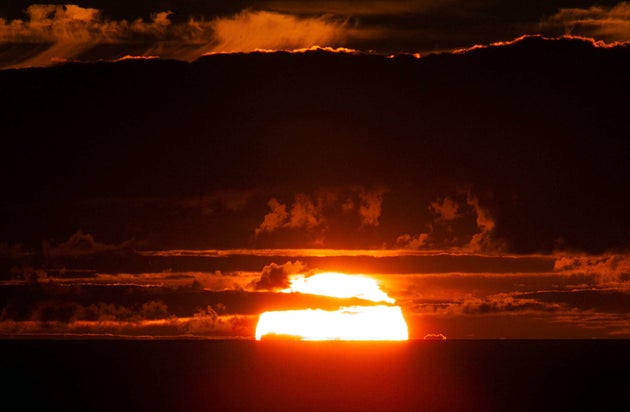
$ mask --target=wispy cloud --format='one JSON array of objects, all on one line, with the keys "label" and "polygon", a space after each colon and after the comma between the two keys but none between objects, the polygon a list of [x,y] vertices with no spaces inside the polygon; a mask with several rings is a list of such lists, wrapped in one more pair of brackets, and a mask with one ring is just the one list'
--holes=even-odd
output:
[{"label": "wispy cloud", "polygon": [[321,14],[317,16],[303,17],[271,11],[252,10],[248,9],[231,16],[197,19],[191,17],[186,21],[172,21],[173,11],[158,11],[152,14],[149,20],[114,20],[105,18],[101,10],[69,4],[65,5],[33,4],[25,10],[25,19],[6,20],[0,18],[0,44],[40,45],[21,56],[14,56],[8,67],[46,66],[58,62],[80,59],[82,55],[97,47],[108,46],[110,51],[102,57],[116,59],[134,57],[151,57],[156,56],[191,61],[207,53],[248,52],[259,50],[283,50],[306,49],[316,46],[329,47],[342,47],[350,36],[366,36],[344,19]]},{"label": "wispy cloud", "polygon": [[576,276],[581,275],[590,276],[596,279],[599,284],[606,285],[612,285],[630,281],[630,256],[623,254],[582,255],[559,254],[554,262],[554,270],[560,274]]},{"label": "wispy cloud", "polygon": [[453,305],[449,305],[446,310],[449,312],[453,311],[460,314],[477,314],[506,313],[529,311],[557,311],[561,309],[561,305],[557,303],[551,303],[541,302],[535,299],[518,297],[510,294],[499,294],[481,298],[474,298],[468,299],[463,302]]},{"label": "wispy cloud", "polygon": [[381,188],[373,190],[360,190],[359,195],[360,202],[359,212],[362,224],[369,226],[379,226],[379,221],[382,211],[382,206],[384,195],[387,189]]},{"label": "wispy cloud", "polygon": [[496,224],[494,219],[488,210],[480,205],[479,198],[469,193],[466,201],[468,205],[472,207],[476,216],[476,225],[479,231],[473,235],[467,247],[471,250],[476,251],[494,251],[503,249],[502,244],[492,237]]},{"label": "wispy cloud", "polygon": [[292,203],[288,204],[283,203],[275,197],[270,199],[268,203],[269,211],[254,231],[256,237],[283,230],[299,230],[312,236],[312,245],[323,246],[327,232],[336,230],[340,225],[347,225],[349,221],[358,220],[355,230],[361,227],[377,227],[382,213],[382,205],[386,191],[386,188],[345,187],[347,188],[321,188],[311,195],[303,193],[296,194]]},{"label": "wispy cloud", "polygon": [[212,48],[211,52],[246,52],[258,50],[291,50],[316,46],[343,46],[350,33],[351,29],[347,22],[334,19],[329,16],[309,17],[299,17],[292,15],[266,11],[258,11],[246,10],[236,15],[226,18],[219,18],[212,21],[211,25],[216,41]]},{"label": "wispy cloud", "polygon": [[[397,237],[396,244],[400,247],[414,249],[445,248],[453,250],[457,249],[471,253],[489,253],[504,250],[502,242],[495,238],[494,233],[496,222],[487,208],[481,205],[479,198],[469,192],[465,192],[452,197],[445,197],[434,201],[429,204],[428,208],[434,216],[433,221],[427,224],[427,230],[418,234],[402,234]],[[477,231],[471,231],[473,227]]]},{"label": "wispy cloud", "polygon": [[447,197],[446,197],[441,201],[435,201],[430,203],[430,209],[436,214],[439,219],[446,221],[451,221],[456,219],[460,217],[459,210],[459,205],[454,201]]},{"label": "wispy cloud", "polygon": [[[7,21],[0,18],[0,43],[43,44],[49,45],[44,51],[14,65],[14,67],[43,66],[53,63],[73,59],[90,49],[101,44],[114,44],[140,42],[152,44],[158,41],[167,41],[179,37],[186,42],[198,43],[203,36],[189,25],[172,27],[169,19],[170,11],[154,13],[150,22],[139,19],[132,21],[123,20],[115,21],[105,19],[100,10],[72,5],[58,5],[36,4],[26,8],[26,19]],[[150,55],[157,50],[152,46],[146,48],[141,54]]]},{"label": "wispy cloud", "polygon": [[565,34],[585,36],[609,42],[622,42],[630,40],[630,3],[626,2],[622,2],[610,7],[598,5],[594,5],[588,8],[562,8],[554,15],[548,18],[544,19],[541,23],[542,28],[547,29],[559,28],[563,30]]}]

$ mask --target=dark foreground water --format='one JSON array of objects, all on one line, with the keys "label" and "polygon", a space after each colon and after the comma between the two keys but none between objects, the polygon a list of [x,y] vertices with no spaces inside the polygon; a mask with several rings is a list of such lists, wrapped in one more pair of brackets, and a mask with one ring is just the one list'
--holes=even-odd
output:
[{"label": "dark foreground water", "polygon": [[400,411],[478,411],[591,410],[596,411],[627,410],[630,400],[630,341],[427,341],[395,343],[208,341],[174,340],[148,341],[128,340],[0,340],[2,385],[2,410],[159,411]]}]

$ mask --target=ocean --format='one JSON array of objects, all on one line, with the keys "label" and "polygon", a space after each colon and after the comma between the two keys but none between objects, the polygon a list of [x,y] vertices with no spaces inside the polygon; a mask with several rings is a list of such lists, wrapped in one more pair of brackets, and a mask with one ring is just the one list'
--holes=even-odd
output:
[{"label": "ocean", "polygon": [[309,342],[305,341],[86,339],[77,339],[8,339],[0,341],[3,410],[118,411],[569,411],[580,410],[605,411],[625,410],[630,400],[630,340],[460,340],[392,342]]}]

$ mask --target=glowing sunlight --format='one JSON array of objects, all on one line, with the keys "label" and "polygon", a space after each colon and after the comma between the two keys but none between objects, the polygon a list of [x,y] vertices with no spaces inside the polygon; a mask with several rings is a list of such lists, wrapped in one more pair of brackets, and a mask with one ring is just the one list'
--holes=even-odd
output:
[{"label": "glowing sunlight", "polygon": [[268,338],[288,338],[308,340],[408,340],[408,328],[401,311],[400,307],[392,305],[396,302],[380,289],[376,280],[365,276],[327,272],[311,276],[297,275],[291,278],[289,287],[281,292],[288,293],[306,293],[341,298],[359,298],[382,304],[378,305],[341,307],[337,310],[331,311],[314,308],[302,310],[272,311],[262,313],[259,318],[255,335],[257,340]]}]

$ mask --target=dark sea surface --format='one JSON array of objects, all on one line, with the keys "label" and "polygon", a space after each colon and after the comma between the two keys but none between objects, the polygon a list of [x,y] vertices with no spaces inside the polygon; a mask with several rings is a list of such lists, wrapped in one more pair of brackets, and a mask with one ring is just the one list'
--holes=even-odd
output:
[{"label": "dark sea surface", "polygon": [[9,339],[1,341],[2,410],[119,411],[479,411],[566,411],[585,410],[600,411],[627,410],[630,400],[630,340],[472,340],[416,341],[397,343],[337,342],[246,341],[81,339],[77,340]]}]

